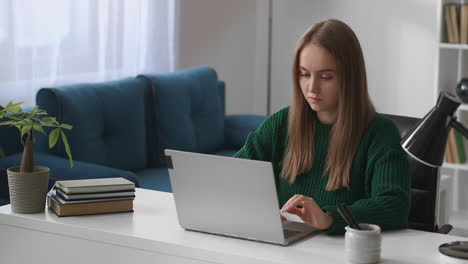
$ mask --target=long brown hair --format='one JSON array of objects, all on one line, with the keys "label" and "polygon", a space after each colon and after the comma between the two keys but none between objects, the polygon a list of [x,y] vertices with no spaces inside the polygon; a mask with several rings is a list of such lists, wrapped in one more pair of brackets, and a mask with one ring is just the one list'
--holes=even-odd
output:
[{"label": "long brown hair", "polygon": [[288,179],[291,184],[295,182],[297,176],[310,170],[314,160],[314,143],[315,125],[317,121],[316,112],[312,110],[302,93],[299,81],[300,70],[299,72],[300,54],[305,46],[312,43],[323,47],[336,59],[337,71],[341,81],[338,93],[338,100],[337,119],[332,129],[324,173],[330,173],[326,190],[332,191],[344,187],[349,187],[349,180],[354,156],[359,146],[362,135],[375,115],[375,111],[368,94],[366,73],[364,60],[360,44],[353,30],[347,25],[339,20],[331,19],[317,24],[307,30],[298,43],[292,68],[294,89],[293,94],[293,102],[289,112],[288,134],[289,138],[287,152],[283,162],[282,177]]}]

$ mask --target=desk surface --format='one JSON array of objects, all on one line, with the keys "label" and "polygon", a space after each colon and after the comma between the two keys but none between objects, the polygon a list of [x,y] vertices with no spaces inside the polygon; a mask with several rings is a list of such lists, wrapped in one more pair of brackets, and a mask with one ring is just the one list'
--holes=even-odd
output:
[{"label": "desk surface", "polygon": [[[154,252],[191,259],[195,261],[221,263],[344,263],[344,238],[320,234],[286,247],[183,230],[179,225],[172,194],[142,189],[137,189],[133,213],[125,213],[70,217],[58,217],[51,211],[47,210],[43,213],[37,214],[17,214],[12,212],[9,204],[0,208],[0,226],[5,226],[54,234],[135,249]],[[411,230],[401,230],[397,231],[383,232],[382,241],[382,263],[439,263],[438,246],[443,243],[459,240],[468,240],[465,238]],[[0,240],[5,241],[12,238],[0,236]]]}]

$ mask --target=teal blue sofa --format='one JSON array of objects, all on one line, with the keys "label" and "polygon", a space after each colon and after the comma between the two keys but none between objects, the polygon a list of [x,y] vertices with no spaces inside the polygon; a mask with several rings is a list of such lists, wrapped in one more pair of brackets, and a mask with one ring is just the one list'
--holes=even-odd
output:
[{"label": "teal blue sofa", "polygon": [[[141,188],[172,192],[163,153],[166,148],[219,155],[232,156],[243,144],[248,134],[254,130],[265,120],[266,116],[248,115],[225,115],[225,83],[219,80],[214,69],[203,66],[171,73],[157,74],[143,74],[136,77],[107,82],[79,84],[39,89],[36,98],[36,104],[42,109],[46,110],[49,116],[55,116],[60,122],[72,125],[73,129],[67,133],[75,164],[71,169],[62,145],[49,150],[47,138],[41,134],[36,136],[36,165],[51,167],[51,184],[58,179],[73,179],[115,177],[123,177],[136,183]],[[21,158],[21,147],[16,128],[0,127],[0,145],[4,150],[6,157],[0,159],[0,203],[8,203],[8,194],[6,168],[19,165]]]}]

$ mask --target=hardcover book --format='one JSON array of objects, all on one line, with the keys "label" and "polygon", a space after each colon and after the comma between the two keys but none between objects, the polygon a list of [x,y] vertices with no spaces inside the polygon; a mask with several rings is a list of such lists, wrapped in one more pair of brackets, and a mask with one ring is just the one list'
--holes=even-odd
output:
[{"label": "hardcover book", "polygon": [[60,196],[64,198],[66,200],[74,200],[95,199],[107,198],[118,197],[134,197],[135,195],[135,191],[127,191],[107,192],[99,193],[79,194],[68,194],[57,188],[56,189],[56,193]]},{"label": "hardcover book", "polygon": [[114,197],[99,198],[89,199],[72,200],[68,200],[63,197],[59,194],[52,192],[51,191],[50,196],[51,196],[60,204],[76,204],[83,203],[102,202],[109,201],[128,200],[134,200],[135,196]]},{"label": "hardcover book", "polygon": [[89,203],[67,204],[61,204],[56,200],[56,196],[52,195],[48,195],[47,200],[48,207],[54,211],[56,215],[61,216],[76,216],[81,215],[100,214],[105,213],[128,212],[133,212],[133,200],[121,200],[115,201],[95,202]]},{"label": "hardcover book", "polygon": [[125,191],[133,191],[136,185],[132,182],[123,178],[99,178],[97,179],[68,180],[56,181],[55,186],[63,192],[67,194],[83,194],[108,192]]}]

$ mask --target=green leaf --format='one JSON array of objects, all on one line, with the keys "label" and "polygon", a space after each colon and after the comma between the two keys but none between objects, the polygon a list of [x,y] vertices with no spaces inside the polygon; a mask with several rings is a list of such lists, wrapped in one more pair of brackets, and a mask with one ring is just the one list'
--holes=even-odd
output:
[{"label": "green leaf", "polygon": [[9,107],[7,111],[14,114],[20,114],[22,112],[22,108],[20,107],[11,107],[10,109]]},{"label": "green leaf", "polygon": [[32,118],[36,115],[39,110],[38,106],[34,107],[32,111],[28,114],[27,113],[27,118]]},{"label": "green leaf", "polygon": [[20,106],[23,102],[18,103],[14,104],[10,101],[6,107],[5,108],[6,111],[14,114],[18,114],[22,113],[22,108]]},{"label": "green leaf", "polygon": [[26,125],[28,126],[23,126],[21,129],[21,137],[22,139],[24,135],[27,134],[28,134],[28,138],[30,134],[32,129],[32,126]]},{"label": "green leaf", "polygon": [[24,120],[17,120],[19,121],[15,121],[14,124],[15,126],[19,126],[21,127],[26,126],[29,124]]},{"label": "green leaf", "polygon": [[0,122],[0,126],[10,125],[14,123],[16,121],[2,121],[4,122]]},{"label": "green leaf", "polygon": [[70,130],[72,129],[72,126],[66,124],[62,124],[61,127],[65,129]]},{"label": "green leaf", "polygon": [[6,108],[11,107],[16,107],[24,103],[25,102],[21,102],[14,104],[11,102],[13,101],[10,101]]},{"label": "green leaf", "polygon": [[21,118],[16,116],[10,115],[4,115],[4,117],[12,120],[17,120],[18,121],[23,120]]},{"label": "green leaf", "polygon": [[3,111],[4,109],[4,107],[0,105],[0,111]]},{"label": "green leaf", "polygon": [[64,134],[62,130],[61,134],[62,140],[64,144],[66,152],[70,161],[70,165],[72,169],[74,165],[74,164],[70,148],[68,141],[66,137],[65,132]]},{"label": "green leaf", "polygon": [[61,129],[60,128],[56,128],[51,131],[49,135],[49,148],[50,148],[54,147],[57,141],[59,136],[60,136]]},{"label": "green leaf", "polygon": [[53,124],[48,124],[42,123],[40,125],[43,127],[56,127],[56,128],[61,126]]},{"label": "green leaf", "polygon": [[48,113],[44,110],[40,109],[39,108],[36,114],[37,115],[45,115]]},{"label": "green leaf", "polygon": [[57,122],[55,117],[45,117],[43,118],[42,118],[41,122],[45,124],[53,124],[58,125],[58,122]]},{"label": "green leaf", "polygon": [[44,130],[40,125],[34,124],[33,125],[33,129],[47,136]]}]

